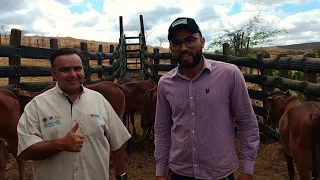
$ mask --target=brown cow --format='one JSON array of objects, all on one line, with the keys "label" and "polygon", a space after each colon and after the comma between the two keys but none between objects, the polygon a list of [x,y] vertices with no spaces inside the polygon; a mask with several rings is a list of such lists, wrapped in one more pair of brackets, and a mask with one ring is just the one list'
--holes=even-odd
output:
[{"label": "brown cow", "polygon": [[[124,123],[126,123],[126,115],[129,114],[132,125],[133,131],[133,136],[137,136],[136,132],[134,120],[134,113],[139,112],[140,114],[142,113],[143,103],[143,98],[145,93],[156,86],[156,84],[154,81],[150,80],[142,80],[140,81],[134,81],[121,84],[122,88],[128,93],[127,108],[126,106],[127,109],[124,116],[123,117]],[[129,127],[129,122],[127,126]]]},{"label": "brown cow", "polygon": [[17,161],[19,169],[19,174],[20,180],[25,180],[25,162],[17,157],[18,138],[17,135],[17,126],[20,116],[20,106],[17,98],[14,93],[8,90],[4,89],[0,89],[0,139],[0,149],[1,147],[0,154],[1,158],[0,165],[0,179],[4,179],[4,172],[8,157],[8,154],[5,148],[5,144],[1,139],[5,140],[8,144],[13,154]]},{"label": "brown cow", "polygon": [[150,134],[152,130],[153,137],[152,135],[152,140],[154,140],[154,126],[155,116],[157,97],[157,86],[155,86],[155,87],[146,92],[144,96],[143,103],[143,110],[141,114],[141,126],[143,129],[143,133],[142,137],[145,139],[148,139],[150,135]]},{"label": "brown cow", "polygon": [[268,109],[273,119],[277,122],[281,139],[288,168],[288,172],[290,180],[294,179],[295,172],[293,164],[293,160],[295,163],[301,180],[310,180],[314,173],[315,180],[319,172],[319,167],[320,163],[319,159],[320,151],[319,147],[320,143],[320,102],[312,102],[312,101],[301,103],[297,96],[287,96],[282,92],[273,92],[268,98]]}]

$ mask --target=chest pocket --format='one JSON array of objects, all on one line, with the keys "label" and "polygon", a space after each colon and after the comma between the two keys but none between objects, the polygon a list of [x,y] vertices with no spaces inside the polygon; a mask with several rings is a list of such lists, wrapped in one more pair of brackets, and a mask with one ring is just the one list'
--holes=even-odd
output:
[{"label": "chest pocket", "polygon": [[80,133],[84,135],[85,136],[95,137],[99,137],[104,135],[103,124],[104,126],[103,120],[101,115],[97,114],[84,114],[84,116],[82,119],[78,119]]}]

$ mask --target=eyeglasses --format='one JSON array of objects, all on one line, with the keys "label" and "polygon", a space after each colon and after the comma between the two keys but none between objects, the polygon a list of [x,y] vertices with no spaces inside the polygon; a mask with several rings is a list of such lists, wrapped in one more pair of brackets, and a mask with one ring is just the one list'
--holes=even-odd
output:
[{"label": "eyeglasses", "polygon": [[200,39],[201,39],[201,37],[197,38],[192,36],[190,37],[188,37],[183,40],[184,41],[179,40],[175,40],[171,42],[170,43],[171,49],[174,50],[180,50],[182,46],[182,42],[183,43],[189,48],[195,47],[197,45],[197,41],[195,40]]}]

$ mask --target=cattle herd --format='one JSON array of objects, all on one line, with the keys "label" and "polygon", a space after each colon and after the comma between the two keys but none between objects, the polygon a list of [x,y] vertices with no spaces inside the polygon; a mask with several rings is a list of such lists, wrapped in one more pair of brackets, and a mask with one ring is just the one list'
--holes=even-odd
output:
[{"label": "cattle herd", "polygon": [[[301,103],[297,97],[286,94],[282,92],[275,92],[268,95],[267,100],[267,109],[271,118],[275,121],[277,129],[280,135],[288,170],[288,175],[290,180],[294,179],[295,170],[293,164],[295,163],[301,180],[310,180],[313,175],[315,180],[320,173],[319,149],[320,139],[320,103],[316,102],[307,102]],[[119,84],[108,81],[100,82],[95,84],[85,85],[88,88],[96,91],[102,94],[110,103],[119,117],[130,131],[130,121],[131,123],[133,137],[137,135],[134,122],[134,113],[141,113],[141,127],[143,130],[142,138],[147,139],[152,135],[154,139],[154,133],[153,128],[154,124],[157,95],[157,84],[151,80],[143,80],[141,81],[135,81]],[[12,91],[4,89],[0,89],[0,180],[4,179],[4,173],[8,157],[8,149],[15,156],[17,152],[18,139],[17,134],[17,124],[26,104],[32,100],[32,98],[55,86],[50,85],[40,92],[30,92],[19,89]],[[15,157],[18,163],[20,180],[25,180],[25,162]],[[130,150],[130,140],[127,148]]]}]

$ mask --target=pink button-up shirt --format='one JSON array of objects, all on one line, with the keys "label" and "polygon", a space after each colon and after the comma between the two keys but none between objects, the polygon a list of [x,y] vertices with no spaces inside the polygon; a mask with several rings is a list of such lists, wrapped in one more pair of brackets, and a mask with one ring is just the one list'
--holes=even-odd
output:
[{"label": "pink button-up shirt", "polygon": [[178,73],[178,67],[169,72],[161,77],[158,86],[158,91],[155,126],[155,144],[156,176],[164,176],[168,166],[175,172],[186,176],[190,176],[199,179],[208,179],[213,180],[224,178],[233,172],[238,168],[239,164],[234,145],[234,125],[237,125],[239,130],[238,134],[240,142],[240,148],[244,173],[253,174],[254,170],[254,161],[256,157],[260,140],[259,135],[258,123],[252,107],[243,75],[236,65],[207,59],[204,58],[204,66],[201,72],[192,80]]}]

